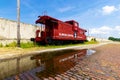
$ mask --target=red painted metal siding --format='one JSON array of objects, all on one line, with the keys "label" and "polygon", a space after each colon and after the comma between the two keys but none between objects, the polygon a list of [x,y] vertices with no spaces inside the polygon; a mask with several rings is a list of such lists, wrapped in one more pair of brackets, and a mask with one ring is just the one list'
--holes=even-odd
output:
[{"label": "red painted metal siding", "polygon": [[41,16],[36,22],[36,23],[40,23],[45,24],[46,28],[45,29],[45,34],[47,34],[43,36],[45,37],[49,37],[53,39],[54,40],[86,40],[86,35],[85,34],[86,30],[79,28],[79,24],[73,20],[64,22],[56,19],[49,16]]}]

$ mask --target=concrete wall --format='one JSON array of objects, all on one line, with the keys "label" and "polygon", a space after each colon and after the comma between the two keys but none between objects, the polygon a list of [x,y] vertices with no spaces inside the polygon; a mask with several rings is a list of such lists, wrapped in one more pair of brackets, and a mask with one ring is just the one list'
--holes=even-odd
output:
[{"label": "concrete wall", "polygon": [[93,39],[97,39],[95,40],[101,42],[109,41],[111,40],[100,38],[99,38],[91,36],[87,36],[87,40],[90,41]]},{"label": "concrete wall", "polygon": [[[17,37],[17,22],[15,21],[9,20],[2,18],[0,18],[0,39],[16,39]],[[20,31],[21,39],[30,39],[31,37],[35,37],[35,32],[37,28],[38,27],[30,24],[21,23],[20,26]]]}]

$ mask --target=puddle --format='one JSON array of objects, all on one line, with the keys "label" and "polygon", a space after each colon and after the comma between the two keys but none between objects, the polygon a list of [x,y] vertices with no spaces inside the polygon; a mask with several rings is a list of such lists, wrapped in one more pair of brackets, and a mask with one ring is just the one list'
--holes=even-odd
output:
[{"label": "puddle", "polygon": [[36,74],[37,76],[37,77],[41,78],[45,78],[43,77],[47,78],[51,76],[54,77],[58,74],[62,74],[67,71],[74,67],[83,57],[87,55],[88,56],[93,54],[94,53],[96,52],[94,50],[90,50],[82,49],[84,50],[80,50],[74,51],[76,50],[71,50],[63,52],[49,53],[47,53],[43,54],[34,56],[30,59],[36,60],[37,67],[38,66],[43,65],[44,69]]},{"label": "puddle", "polygon": [[95,53],[97,51],[89,49],[87,50],[87,54],[85,55],[89,56]]},{"label": "puddle", "polygon": [[35,55],[31,57],[30,58],[31,61],[35,61],[36,68],[33,69],[20,74],[19,77],[24,79],[26,75],[30,77],[31,76],[35,79],[39,80],[38,79],[38,78],[41,79],[51,77],[55,77],[56,75],[60,75],[68,71],[73,68],[74,68],[74,66],[78,64],[84,57],[85,59],[85,56],[89,56],[96,52],[96,51],[88,49],[87,51],[87,49],[79,50],[74,50],[70,49],[72,50],[68,50],[56,52],[49,52],[37,55]]}]

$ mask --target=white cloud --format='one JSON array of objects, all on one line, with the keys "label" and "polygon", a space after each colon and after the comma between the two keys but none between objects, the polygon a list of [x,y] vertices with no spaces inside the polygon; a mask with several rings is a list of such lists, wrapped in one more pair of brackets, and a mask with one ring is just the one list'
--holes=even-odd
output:
[{"label": "white cloud", "polygon": [[115,29],[115,30],[120,31],[120,26],[116,26]]},{"label": "white cloud", "polygon": [[74,7],[69,6],[67,7],[59,8],[58,11],[62,13],[63,12],[65,12],[73,9]]},{"label": "white cloud", "polygon": [[117,10],[118,9],[114,6],[104,6],[102,9],[102,13],[105,15],[111,14],[113,12]]},{"label": "white cloud", "polygon": [[106,33],[102,32],[96,28],[92,28],[94,29],[90,29],[90,34],[104,34]]},{"label": "white cloud", "polygon": [[106,31],[111,31],[113,29],[107,26],[103,26],[99,29],[103,31],[105,30]]},{"label": "white cloud", "polygon": [[102,26],[98,28],[93,28],[89,29],[89,34],[94,36],[97,37],[105,37],[106,38],[110,36],[116,37],[120,37],[120,26],[111,27],[109,26]]},{"label": "white cloud", "polygon": [[113,29],[107,26],[103,26],[99,28],[94,28],[90,29],[90,33],[93,34],[109,34],[112,30]]}]

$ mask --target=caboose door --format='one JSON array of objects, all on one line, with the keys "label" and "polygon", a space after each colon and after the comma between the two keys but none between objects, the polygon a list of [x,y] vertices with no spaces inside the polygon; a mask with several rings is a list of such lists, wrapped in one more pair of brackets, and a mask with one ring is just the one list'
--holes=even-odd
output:
[{"label": "caboose door", "polygon": [[52,37],[53,35],[53,27],[51,26],[46,26],[46,37]]}]

